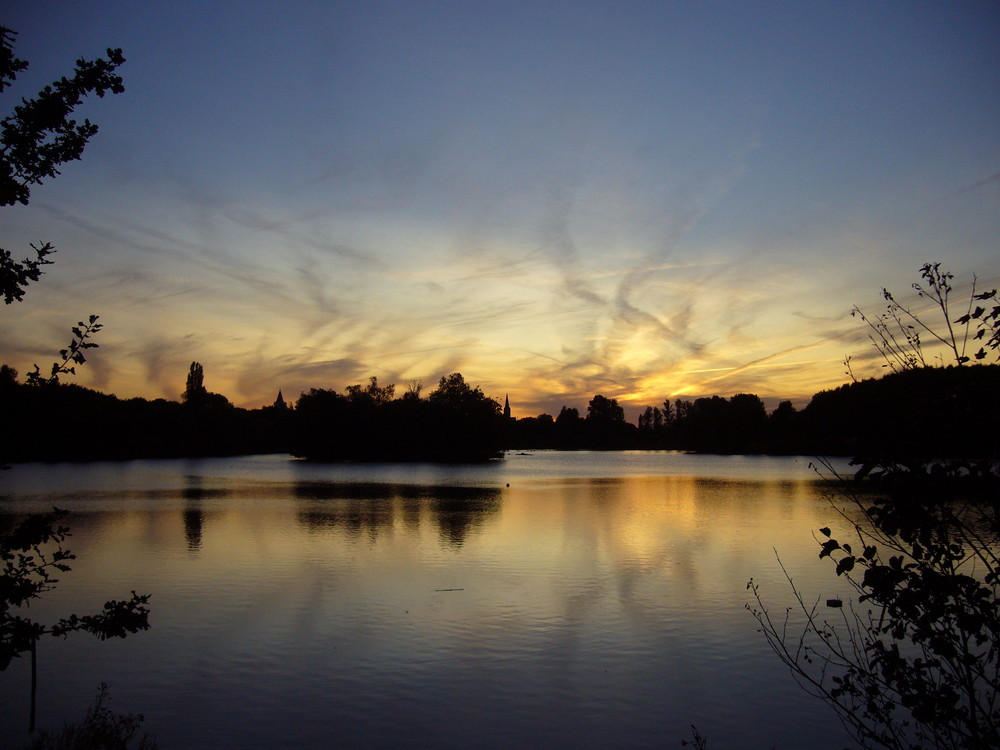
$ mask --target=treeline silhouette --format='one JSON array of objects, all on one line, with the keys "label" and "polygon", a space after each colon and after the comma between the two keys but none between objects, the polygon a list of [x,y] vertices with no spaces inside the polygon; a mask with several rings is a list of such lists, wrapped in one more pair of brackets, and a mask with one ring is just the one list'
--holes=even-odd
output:
[{"label": "treeline silhouette", "polygon": [[815,394],[806,408],[797,411],[790,401],[783,401],[769,414],[759,396],[739,393],[731,397],[666,400],[660,405],[647,407],[634,425],[626,422],[623,411],[615,400],[596,395],[583,418],[576,409],[563,407],[557,417],[545,414],[508,423],[508,448],[598,449],[668,449],[710,453],[743,453],[862,456],[930,457],[975,456],[997,450],[998,438],[996,427],[1000,418],[1000,365],[978,365],[960,367],[927,367],[887,374],[881,378],[858,381]]},{"label": "treeline silhouette", "polygon": [[156,399],[152,401],[140,398],[122,399],[73,384],[35,386],[9,383],[0,387],[0,418],[6,426],[17,425],[16,431],[8,427],[4,432],[0,461],[75,461],[239,455],[280,452],[287,452],[290,413],[278,413],[273,407],[252,410],[216,405],[206,406]]},{"label": "treeline silhouette", "polygon": [[440,379],[438,387],[425,399],[420,397],[418,388],[409,389],[401,398],[394,398],[394,385],[380,386],[374,376],[365,388],[359,385],[349,386],[344,395],[332,390],[312,389],[302,395],[296,405],[289,451],[299,457],[326,460],[480,461],[499,457],[503,448],[503,421],[498,402],[484,395],[480,388],[469,386],[459,372]]},{"label": "treeline silhouette", "polygon": [[224,396],[205,390],[200,365],[193,363],[182,401],[123,399],[76,385],[20,383],[10,367],[0,368],[0,418],[6,426],[0,458],[7,462],[186,457],[284,453],[315,460],[480,461],[497,457],[506,449],[667,449],[711,453],[751,453],[812,455],[966,457],[997,450],[996,425],[1000,416],[1000,365],[912,369],[819,392],[801,411],[785,400],[769,413],[757,395],[668,400],[645,409],[635,425],[628,422],[617,400],[595,394],[583,416],[576,408],[563,407],[559,414],[505,420],[498,402],[467,384],[459,372],[445,377],[426,398],[415,385],[397,398],[394,385],[380,385],[375,377],[366,385],[350,385],[342,394],[332,389],[312,389],[302,394],[292,409],[283,403],[258,409],[235,408]]},{"label": "treeline silhouette", "polygon": [[326,389],[312,389],[302,395],[293,410],[282,403],[258,409],[235,408],[223,395],[206,390],[202,365],[196,362],[192,365],[181,402],[138,398],[122,399],[80,386],[47,381],[40,384],[18,382],[16,371],[6,365],[0,368],[0,417],[5,425],[19,425],[16,432],[8,428],[3,434],[0,461],[73,461],[216,456],[283,453],[316,460],[359,460],[481,461],[500,456],[503,449],[503,421],[498,403],[466,383],[460,372],[441,378],[438,388],[422,399],[417,387],[394,400],[394,385],[380,386],[374,377],[367,386],[352,385],[342,394]]}]

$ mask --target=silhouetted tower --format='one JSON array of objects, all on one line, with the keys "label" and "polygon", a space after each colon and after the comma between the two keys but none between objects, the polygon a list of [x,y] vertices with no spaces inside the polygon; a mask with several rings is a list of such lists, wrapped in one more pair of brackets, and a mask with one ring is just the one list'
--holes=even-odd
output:
[{"label": "silhouetted tower", "polygon": [[276,410],[284,410],[288,407],[283,397],[280,388],[276,399],[273,405]]},{"label": "silhouetted tower", "polygon": [[512,419],[512,418],[508,395],[505,394],[505,402],[503,411],[503,415],[504,419],[508,420]]}]

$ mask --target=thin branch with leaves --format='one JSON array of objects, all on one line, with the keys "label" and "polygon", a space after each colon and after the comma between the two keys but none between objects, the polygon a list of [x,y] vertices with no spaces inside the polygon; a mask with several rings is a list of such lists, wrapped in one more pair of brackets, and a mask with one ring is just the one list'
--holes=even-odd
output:
[{"label": "thin branch with leaves", "polygon": [[787,571],[781,566],[797,604],[780,620],[773,619],[755,582],[747,584],[756,604],[748,607],[770,647],[806,691],[830,704],[861,747],[906,750],[917,748],[992,748],[1000,745],[1000,579],[1000,502],[996,501],[997,476],[971,476],[964,466],[940,463],[921,467],[883,466],[870,473],[866,482],[879,492],[859,494],[854,480],[837,475],[827,463],[826,473],[836,494],[830,498],[841,518],[847,519],[857,544],[839,540],[828,526],[818,531],[819,557],[834,560],[837,575],[849,582],[856,595],[835,624],[819,617],[819,602],[809,606]]},{"label": "thin branch with leaves", "polygon": [[75,374],[75,366],[84,364],[86,360],[85,351],[100,346],[89,339],[102,329],[103,325],[97,322],[100,316],[90,315],[87,322],[81,321],[71,329],[73,337],[68,346],[59,352],[61,360],[53,363],[48,376],[42,376],[39,366],[35,363],[34,371],[27,374],[26,379],[29,384],[38,386],[58,384],[60,375]]},{"label": "thin branch with leaves", "polygon": [[[1000,305],[996,289],[983,292],[977,292],[977,278],[973,276],[965,306],[965,313],[955,318],[952,304],[954,274],[941,270],[941,263],[926,263],[919,269],[922,280],[911,285],[919,297],[932,303],[932,310],[939,312],[940,321],[929,320],[924,314],[904,305],[885,287],[881,293],[887,304],[884,312],[872,318],[856,305],[850,314],[860,319],[868,329],[869,339],[884,361],[883,367],[895,372],[929,366],[931,362],[925,354],[925,339],[936,342],[948,351],[948,363],[961,366],[974,361],[980,362],[988,357],[988,348],[1000,352]],[[970,355],[968,349],[970,341],[982,341],[979,349]],[[853,380],[848,358],[845,363]],[[977,324],[974,334],[970,328],[973,322]],[[995,305],[989,310],[990,300]]]}]

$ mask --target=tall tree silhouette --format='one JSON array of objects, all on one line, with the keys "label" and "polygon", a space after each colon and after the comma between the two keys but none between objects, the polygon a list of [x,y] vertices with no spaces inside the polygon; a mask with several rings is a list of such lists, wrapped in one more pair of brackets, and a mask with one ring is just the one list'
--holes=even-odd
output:
[{"label": "tall tree silhouette", "polygon": [[182,396],[182,402],[192,404],[201,404],[205,402],[207,395],[207,391],[204,385],[204,370],[202,365],[196,361],[191,363],[186,381],[186,386]]}]

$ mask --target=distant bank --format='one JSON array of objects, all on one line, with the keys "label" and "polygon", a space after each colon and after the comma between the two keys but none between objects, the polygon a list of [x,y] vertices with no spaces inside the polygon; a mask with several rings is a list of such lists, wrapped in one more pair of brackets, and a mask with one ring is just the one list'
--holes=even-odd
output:
[{"label": "distant bank", "polygon": [[0,461],[81,461],[283,453],[317,460],[382,461],[481,461],[501,456],[503,450],[527,448],[612,450],[629,449],[673,449],[699,452],[862,456],[867,453],[898,457],[998,456],[1000,412],[1000,365],[915,369],[849,384],[816,394],[805,408],[797,411],[786,401],[768,414],[759,398],[751,394],[674,401],[647,408],[636,424],[627,423],[617,402],[599,395],[591,401],[585,416],[565,407],[560,414],[516,419],[505,417],[499,403],[467,384],[458,372],[446,377],[426,398],[412,390],[396,398],[393,386],[379,386],[374,377],[367,386],[350,386],[345,393],[313,388],[290,407],[284,404],[249,410],[232,406],[224,397],[177,402],[136,398],[126,400],[75,385],[27,385],[9,377],[0,383],[0,417],[4,426]]}]

